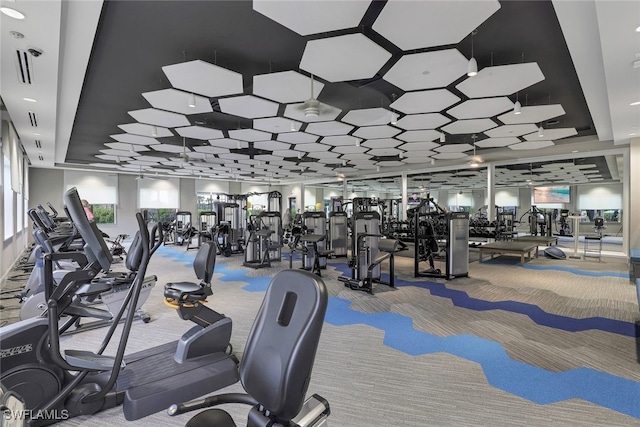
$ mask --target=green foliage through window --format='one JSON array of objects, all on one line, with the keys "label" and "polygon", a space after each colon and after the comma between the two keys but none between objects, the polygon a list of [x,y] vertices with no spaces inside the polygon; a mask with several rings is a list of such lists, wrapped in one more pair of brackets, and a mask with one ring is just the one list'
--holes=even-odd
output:
[{"label": "green foliage through window", "polygon": [[93,213],[95,223],[102,224],[115,224],[115,204],[95,204],[90,206]]}]

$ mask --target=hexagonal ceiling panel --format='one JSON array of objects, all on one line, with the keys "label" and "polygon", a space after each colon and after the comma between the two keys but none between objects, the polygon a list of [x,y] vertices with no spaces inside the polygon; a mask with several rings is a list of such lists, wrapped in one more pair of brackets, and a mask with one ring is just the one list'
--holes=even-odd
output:
[{"label": "hexagonal ceiling panel", "polygon": [[463,143],[464,144],[451,144],[443,145],[437,148],[435,148],[435,151],[437,151],[441,153],[458,153],[473,150],[473,146],[472,145]]},{"label": "hexagonal ceiling panel", "polygon": [[500,121],[506,124],[538,123],[566,114],[564,108],[559,104],[554,104],[552,105],[522,106],[521,109],[521,114],[514,114],[513,111],[508,112],[498,117]]},{"label": "hexagonal ceiling panel", "polygon": [[434,149],[440,147],[440,144],[435,143],[431,142],[410,142],[402,145],[399,148],[406,151],[416,152],[421,151],[429,151]]},{"label": "hexagonal ceiling panel", "polygon": [[367,79],[373,77],[387,61],[391,58],[391,54],[362,34],[349,34],[345,35],[308,41],[300,63],[300,68],[331,82]]},{"label": "hexagonal ceiling panel", "polygon": [[158,144],[156,145],[151,146],[152,149],[157,151],[171,153],[181,153],[185,150],[188,154],[192,150],[187,147],[183,148],[184,147],[180,145],[164,144]]},{"label": "hexagonal ceiling panel", "polygon": [[173,87],[189,92],[191,92],[208,97],[216,97],[243,93],[243,84],[242,75],[235,72],[201,60],[190,61],[162,67],[163,71],[169,80]]},{"label": "hexagonal ceiling panel", "polygon": [[314,158],[323,159],[335,159],[341,156],[341,153],[339,153],[331,151],[327,151],[323,152],[315,152],[313,155]]},{"label": "hexagonal ceiling panel", "polygon": [[396,148],[373,148],[369,150],[366,153],[372,156],[394,156],[405,152]]},{"label": "hexagonal ceiling panel", "polygon": [[124,143],[146,145],[159,144],[160,142],[153,138],[138,135],[126,134],[115,134],[109,136],[119,142]]},{"label": "hexagonal ceiling panel", "polygon": [[164,89],[162,90],[142,93],[142,96],[155,108],[170,111],[187,115],[205,113],[213,111],[208,98],[190,93],[174,89]]},{"label": "hexagonal ceiling panel", "polygon": [[433,158],[442,160],[449,159],[459,159],[463,158],[468,157],[467,154],[458,152],[441,152],[443,153],[439,153],[432,156]]},{"label": "hexagonal ceiling panel", "polygon": [[[498,10],[500,9],[500,3],[494,0],[488,1],[415,1],[389,0],[373,25],[373,29],[403,50],[408,50],[453,44],[457,44]],[[402,21],[402,25],[397,24]]]},{"label": "hexagonal ceiling panel", "polygon": [[365,147],[361,146],[358,147],[354,146],[340,146],[333,148],[333,152],[344,154],[355,153],[363,153],[369,150]]},{"label": "hexagonal ceiling panel", "polygon": [[392,112],[384,108],[371,108],[367,109],[358,109],[349,111],[342,119],[343,122],[358,126],[364,126],[385,125],[391,122],[392,116]]},{"label": "hexagonal ceiling panel", "polygon": [[327,151],[331,149],[329,146],[318,143],[310,143],[308,144],[296,144],[294,148],[297,151],[312,153],[313,152],[318,152]]},{"label": "hexagonal ceiling panel", "polygon": [[460,98],[445,89],[432,90],[406,93],[391,104],[391,107],[406,114],[438,112],[460,101]]},{"label": "hexagonal ceiling panel", "polygon": [[514,104],[508,97],[498,97],[494,98],[489,98],[468,100],[448,110],[447,113],[452,116],[458,119],[466,119],[487,118],[495,116],[505,111],[513,109]]},{"label": "hexagonal ceiling panel", "polygon": [[273,117],[277,115],[279,104],[274,102],[270,101],[250,95],[222,98],[218,100],[220,106],[221,112],[251,119],[266,117]]},{"label": "hexagonal ceiling panel", "polygon": [[554,145],[553,141],[546,140],[542,141],[528,141],[517,143],[518,144],[509,145],[509,148],[513,150],[533,150],[542,148],[552,146]]},{"label": "hexagonal ceiling panel", "polygon": [[249,144],[248,142],[244,141],[227,138],[223,139],[219,139],[211,140],[208,142],[213,146],[226,148],[231,149],[241,149],[248,148]]},{"label": "hexagonal ceiling panel", "polygon": [[428,113],[426,114],[413,114],[405,116],[398,120],[396,126],[406,130],[412,130],[435,129],[449,122],[451,120],[439,113]]},{"label": "hexagonal ceiling panel", "polygon": [[533,124],[521,124],[517,125],[508,125],[497,127],[485,132],[486,135],[492,138],[505,137],[516,137],[535,132],[537,132],[538,127]]},{"label": "hexagonal ceiling panel", "polygon": [[262,141],[266,141],[271,139],[272,134],[268,132],[259,131],[254,129],[237,129],[228,131],[230,138],[238,139],[251,142]]},{"label": "hexagonal ceiling panel", "polygon": [[171,112],[150,108],[138,110],[128,112],[134,119],[142,123],[159,126],[170,127],[186,126],[191,125],[189,121],[184,115]]},{"label": "hexagonal ceiling panel", "polygon": [[173,133],[168,129],[164,127],[151,125],[140,123],[132,123],[128,124],[117,125],[119,128],[128,133],[145,136],[154,137],[168,137],[173,136]]},{"label": "hexagonal ceiling panel", "polygon": [[282,142],[269,140],[269,141],[254,142],[254,148],[268,151],[283,150],[287,150],[291,148],[291,144]]},{"label": "hexagonal ceiling panel", "polygon": [[326,136],[345,135],[349,133],[354,127],[340,122],[332,121],[330,122],[311,123],[306,127],[306,132],[322,136]]},{"label": "hexagonal ceiling panel", "polygon": [[385,125],[379,126],[369,126],[361,127],[354,132],[353,135],[364,139],[387,138],[393,137],[398,134],[401,130],[391,126]]},{"label": "hexagonal ceiling panel", "polygon": [[126,162],[131,161],[135,158],[131,157],[121,156],[114,155],[103,154],[99,155],[94,156],[99,159],[106,160],[114,161],[118,163],[121,162]]},{"label": "hexagonal ceiling panel", "polygon": [[476,145],[477,147],[486,148],[504,147],[513,144],[521,142],[519,138],[515,137],[501,137],[499,138],[488,138],[477,142]]},{"label": "hexagonal ceiling panel", "polygon": [[357,27],[368,8],[370,1],[344,1],[336,2],[306,1],[298,3],[293,6],[289,1],[253,0],[253,9],[297,33],[303,36],[349,28]]},{"label": "hexagonal ceiling panel", "polygon": [[[269,118],[262,118],[254,120],[254,128],[268,132],[273,133],[279,133],[296,132],[296,130],[292,130],[292,120],[287,118],[279,117],[271,117]],[[294,121],[295,128],[299,129],[300,124],[295,122]]]},{"label": "hexagonal ceiling panel", "polygon": [[106,146],[112,149],[121,150],[130,152],[129,156],[130,155],[137,155],[137,152],[147,151],[151,150],[149,148],[143,145],[138,144],[134,144],[119,142],[113,142],[111,143],[105,143],[105,147]]},{"label": "hexagonal ceiling panel", "polygon": [[382,139],[371,139],[366,141],[361,144],[364,146],[370,148],[394,148],[404,143],[403,142],[392,138],[384,138]]},{"label": "hexagonal ceiling panel", "polygon": [[531,62],[498,66],[486,67],[480,70],[476,76],[465,80],[455,87],[470,98],[479,98],[511,95],[532,85],[543,80],[545,78],[537,63]]},{"label": "hexagonal ceiling panel", "polygon": [[524,135],[524,138],[529,141],[540,140],[540,139],[551,140],[556,140],[568,137],[577,135],[577,132],[575,128],[552,128],[548,129],[544,129],[543,135],[541,138],[537,132],[530,134]]},{"label": "hexagonal ceiling panel", "polygon": [[[403,162],[409,164],[428,164],[432,159],[428,155],[422,156],[414,156],[412,153],[412,156],[404,159],[403,158]],[[437,155],[434,153],[429,153],[435,155]]]},{"label": "hexagonal ceiling panel", "polygon": [[321,102],[318,103],[319,110],[318,116],[305,116],[305,110],[306,106],[305,103],[299,103],[287,105],[285,109],[284,116],[303,122],[313,122],[330,121],[335,119],[340,114],[342,110]]},{"label": "hexagonal ceiling panel", "polygon": [[447,86],[461,77],[466,74],[469,60],[465,57],[456,49],[443,50],[406,55],[400,58],[394,65],[383,77],[387,82],[391,83],[405,91],[424,89],[442,88]]},{"label": "hexagonal ceiling panel", "polygon": [[443,127],[442,129],[451,134],[461,134],[478,133],[483,132],[489,129],[495,128],[497,125],[493,120],[489,119],[472,119],[468,120],[459,120],[449,124]]},{"label": "hexagonal ceiling panel", "polygon": [[[302,102],[312,97],[311,94],[311,78],[303,75],[295,71],[286,71],[253,76],[253,93],[262,97],[276,101],[280,103],[287,103]],[[316,99],[324,87],[324,83],[314,80],[313,83],[313,97]]]},{"label": "hexagonal ceiling panel", "polygon": [[307,143],[318,142],[319,136],[310,134],[303,132],[291,132],[289,133],[279,134],[276,140],[291,143]]},{"label": "hexagonal ceiling panel", "polygon": [[321,139],[320,143],[331,146],[335,146],[356,145],[363,141],[359,138],[347,135],[341,135],[339,136],[331,136],[325,137]]},{"label": "hexagonal ceiling panel", "polygon": [[[414,131],[407,131],[398,136],[397,138],[403,141],[408,142],[423,142],[426,144],[432,144],[423,141],[432,141],[439,140],[440,136],[440,132],[433,130],[416,130]],[[433,145],[437,146],[438,144]]]},{"label": "hexagonal ceiling panel", "polygon": [[223,132],[219,130],[205,127],[195,126],[188,126],[190,127],[175,128],[176,131],[180,136],[195,139],[205,140],[218,139],[224,138]]},{"label": "hexagonal ceiling panel", "polygon": [[386,161],[382,161],[376,162],[376,166],[377,165],[384,167],[389,167],[402,166],[405,164],[401,161],[395,160],[384,160]]},{"label": "hexagonal ceiling panel", "polygon": [[200,152],[210,154],[219,154],[228,153],[230,152],[228,148],[221,147],[207,146],[201,146],[197,147],[193,147],[196,152]]}]

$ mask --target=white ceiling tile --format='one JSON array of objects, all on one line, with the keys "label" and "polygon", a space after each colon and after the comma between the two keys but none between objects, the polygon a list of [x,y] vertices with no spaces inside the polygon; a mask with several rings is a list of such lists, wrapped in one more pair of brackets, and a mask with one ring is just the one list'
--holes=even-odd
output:
[{"label": "white ceiling tile", "polygon": [[253,9],[297,33],[304,36],[343,29],[353,28],[358,26],[369,6],[370,0],[344,1],[335,2],[313,1],[298,2],[294,5],[289,1],[253,0]]},{"label": "white ceiling tile", "polygon": [[[257,129],[272,133],[281,133],[296,132],[291,130],[291,119],[280,117],[272,117],[268,118],[261,118],[253,120],[253,125],[255,129]],[[296,124],[296,129],[299,129],[299,123]]]},{"label": "white ceiling tile", "polygon": [[127,124],[118,125],[119,128],[128,133],[144,136],[153,137],[154,132],[156,133],[156,137],[169,137],[174,135],[169,129],[159,126],[155,126],[142,123],[131,123]]},{"label": "white ceiling tile", "polygon": [[330,150],[331,147],[328,146],[323,144],[317,143],[311,143],[307,144],[296,144],[294,148],[295,148],[296,151],[309,152],[326,151]]},{"label": "white ceiling tile", "polygon": [[95,167],[100,168],[119,169],[112,163],[91,163],[88,165]]},{"label": "white ceiling tile", "polygon": [[515,137],[520,136],[534,132],[537,132],[537,127],[533,124],[520,124],[518,125],[510,125],[500,126],[485,132],[486,135],[493,138],[504,137]]},{"label": "white ceiling tile", "polygon": [[405,163],[402,161],[393,160],[389,161],[382,161],[376,162],[376,166],[377,165],[384,167],[388,167],[403,166]]},{"label": "white ceiling tile", "polygon": [[542,138],[539,136],[537,131],[534,133],[524,135],[524,139],[531,141],[543,139],[548,140],[556,140],[568,137],[577,135],[577,132],[575,128],[552,128],[548,129],[544,129]]},{"label": "white ceiling tile", "polygon": [[260,155],[255,155],[254,158],[255,159],[263,161],[268,161],[279,160],[283,159],[281,157],[267,154],[258,154]]},{"label": "white ceiling tile", "polygon": [[372,156],[392,156],[404,153],[403,151],[396,148],[374,148],[370,150],[366,153]]},{"label": "white ceiling tile", "polygon": [[354,132],[353,135],[364,139],[387,138],[393,137],[398,134],[402,130],[386,125],[381,125],[379,126],[369,126],[361,127]]},{"label": "white ceiling tile", "polygon": [[240,153],[226,153],[222,154],[219,154],[219,157],[223,159],[234,160],[244,159],[248,159],[249,157],[248,155]]},{"label": "white ceiling tile", "polygon": [[182,114],[150,108],[127,112],[134,118],[134,119],[142,123],[153,125],[169,127],[187,126],[191,124],[188,119]]},{"label": "white ceiling tile", "polygon": [[473,146],[469,144],[463,143],[461,144],[452,144],[442,145],[441,147],[435,148],[435,151],[437,151],[441,153],[459,153],[467,151],[473,150]]},{"label": "white ceiling tile", "polygon": [[212,146],[225,148],[232,149],[239,149],[248,148],[249,145],[248,142],[227,138],[222,139],[218,139],[210,140],[209,142]]},{"label": "white ceiling tile", "polygon": [[195,151],[210,154],[219,154],[228,153],[230,152],[228,148],[219,147],[207,146],[200,146],[194,148]]},{"label": "white ceiling tile", "polygon": [[516,144],[510,145],[509,148],[513,150],[533,150],[551,146],[555,144],[551,141],[545,140],[547,141],[527,141]]},{"label": "white ceiling tile", "polygon": [[385,125],[390,123],[393,113],[385,108],[377,107],[379,108],[358,109],[349,111],[342,119],[343,122],[349,123],[358,126],[364,126]]},{"label": "white ceiling tile", "polygon": [[389,0],[371,28],[405,51],[415,49],[446,45],[457,44],[498,10],[500,9],[500,4],[497,0],[485,1],[415,1]]},{"label": "white ceiling tile", "polygon": [[435,149],[441,146],[440,144],[431,142],[411,142],[401,145],[399,148],[406,151],[426,151]]},{"label": "white ceiling tile", "polygon": [[[165,110],[187,115],[194,114],[208,113],[213,111],[208,98],[190,93],[170,88],[149,92],[142,93],[142,95],[155,109]],[[190,104],[194,106],[192,108]]]},{"label": "white ceiling tile", "polygon": [[331,146],[355,145],[361,141],[361,138],[359,138],[347,135],[341,135],[339,136],[333,136],[323,137],[320,142],[320,143]]},{"label": "white ceiling tile", "polygon": [[411,156],[404,159],[403,160],[404,163],[411,164],[430,164],[431,158],[427,156],[413,156],[413,153]]},{"label": "white ceiling tile", "polygon": [[[294,71],[286,71],[253,76],[253,94],[282,103],[288,103],[301,102],[305,101],[311,97],[311,78]],[[324,83],[314,80],[313,83],[313,96],[316,100],[324,87]]]},{"label": "white ceiling tile", "polygon": [[307,42],[299,67],[330,82],[348,81],[372,78],[391,57],[391,54],[362,34],[358,33],[312,40]]},{"label": "white ceiling tile", "polygon": [[442,160],[449,159],[459,159],[463,158],[468,157],[465,153],[453,152],[441,152],[443,153],[439,153],[432,156],[433,158]]},{"label": "white ceiling tile", "polygon": [[190,126],[186,127],[178,128],[175,129],[178,134],[183,137],[195,139],[205,140],[218,139],[224,138],[224,134],[221,130],[198,126]]},{"label": "white ceiling tile", "polygon": [[361,144],[364,146],[370,148],[394,148],[398,146],[404,142],[402,141],[391,138],[384,138],[382,139],[371,139],[366,141]]},{"label": "white ceiling tile", "polygon": [[470,98],[480,98],[511,95],[530,86],[541,81],[545,78],[537,63],[532,62],[489,67],[482,68],[475,77],[468,78],[456,86],[456,88]]},{"label": "white ceiling tile", "polygon": [[[342,111],[342,110],[324,103],[319,102],[318,106],[319,112],[318,116],[311,116],[307,117],[305,114],[305,110],[306,106],[305,103],[299,103],[287,105],[284,112],[284,116],[302,122],[310,123],[311,122],[317,122],[334,120]],[[295,124],[296,129],[299,130],[300,126]]]},{"label": "white ceiling tile", "polygon": [[349,154],[345,154],[341,156],[341,159],[346,159],[352,161],[356,161],[367,160],[371,159],[372,156],[368,154],[364,153],[353,153]]},{"label": "white ceiling tile", "polygon": [[326,151],[324,152],[314,152],[313,155],[314,158],[323,159],[335,159],[339,157],[340,157],[341,153],[339,153],[331,151]]},{"label": "white ceiling tile", "polygon": [[515,137],[501,137],[499,138],[488,138],[477,142],[476,145],[482,148],[487,148],[504,147],[513,144],[521,142],[519,138]]},{"label": "white ceiling tile", "polygon": [[308,133],[314,134],[322,136],[328,136],[345,135],[349,133],[354,127],[343,123],[334,121],[329,122],[312,123],[307,126],[306,131]]},{"label": "white ceiling tile", "polygon": [[[396,138],[408,142],[422,142],[438,140],[440,136],[440,132],[433,130],[411,130],[403,133]],[[438,144],[434,144],[433,146],[438,146]]]},{"label": "white ceiling tile", "polygon": [[338,146],[340,147],[335,147],[332,151],[343,154],[356,153],[363,153],[369,150],[365,147],[359,146],[361,147],[351,146]]},{"label": "white ceiling tile", "polygon": [[156,161],[142,160],[133,160],[128,162],[129,164],[134,165],[151,166],[159,164],[160,160],[165,160],[157,157]]},{"label": "white ceiling tile", "polygon": [[[406,130],[422,130],[435,129],[449,122],[451,120],[439,113],[428,113],[426,114],[415,114],[407,115],[398,120],[396,126]],[[438,135],[432,139],[439,137],[439,132],[432,131]]]},{"label": "white ceiling tile", "polygon": [[[117,162],[125,162],[130,161],[135,159],[132,157],[121,156],[105,154],[100,154],[102,155],[96,155],[95,157],[99,159],[105,160],[109,160]],[[113,166],[115,165],[110,165]]]},{"label": "white ceiling tile", "polygon": [[217,97],[243,93],[243,84],[242,75],[233,71],[199,60],[190,61],[162,67],[163,71],[169,80],[173,87],[189,92],[191,92],[209,97]]},{"label": "white ceiling tile", "polygon": [[230,138],[238,139],[251,142],[262,141],[266,141],[271,139],[272,134],[267,132],[260,131],[253,129],[237,129],[235,130],[230,130],[228,131]]},{"label": "white ceiling tile", "polygon": [[149,151],[149,148],[143,145],[126,143],[118,142],[111,143],[105,143],[105,146],[110,147],[108,148],[119,150],[123,150],[129,152],[128,156],[137,155],[137,152]]},{"label": "white ceiling tile", "polygon": [[319,136],[310,134],[303,132],[291,132],[289,133],[279,134],[276,140],[289,143],[307,143],[318,142]]},{"label": "white ceiling tile", "polygon": [[267,117],[273,117],[277,115],[279,104],[274,102],[270,101],[251,95],[245,95],[236,97],[220,98],[218,102],[220,106],[221,112],[241,117],[252,119]]},{"label": "white ceiling tile", "polygon": [[402,56],[384,76],[383,79],[406,91],[425,89],[442,88],[447,86],[467,73],[467,69],[469,60],[456,49],[447,49],[436,51],[419,53]]},{"label": "white ceiling tile", "polygon": [[254,148],[271,151],[278,150],[286,150],[290,148],[292,144],[276,141],[271,140],[267,141],[254,142]]},{"label": "white ceiling tile", "polygon": [[188,155],[189,159],[201,159],[206,160],[210,155],[211,154],[199,152],[189,152]]},{"label": "white ceiling tile", "polygon": [[559,104],[554,104],[550,105],[524,106],[521,107],[521,114],[514,114],[512,110],[498,117],[500,121],[506,124],[540,123],[555,117],[557,117],[565,114],[564,108]]},{"label": "white ceiling tile", "polygon": [[272,154],[276,156],[283,157],[283,158],[298,157],[298,155],[303,151],[297,150],[288,149],[284,150],[274,150]]},{"label": "white ceiling tile", "polygon": [[423,113],[438,112],[460,101],[460,98],[445,89],[434,89],[436,90],[419,91],[406,93],[399,98],[390,105],[394,109],[400,111],[406,114]]},{"label": "white ceiling tile", "polygon": [[138,135],[128,134],[115,134],[109,136],[119,142],[126,143],[144,145],[148,145],[159,144],[160,142],[153,138]]},{"label": "white ceiling tile", "polygon": [[493,120],[484,118],[486,119],[479,119],[459,120],[451,123],[441,128],[445,131],[450,134],[463,134],[478,133],[483,132],[489,129],[495,128],[497,125]]},{"label": "white ceiling tile", "polygon": [[[178,145],[166,144],[157,144],[150,147],[154,150],[162,152],[175,153],[182,153],[183,151],[183,147]],[[187,147],[186,150],[188,152],[192,151]]]},{"label": "white ceiling tile", "polygon": [[494,98],[472,99],[455,106],[447,111],[448,114],[459,119],[466,119],[487,118],[495,116],[508,110],[512,110],[514,105],[510,99],[506,97],[498,97]]}]

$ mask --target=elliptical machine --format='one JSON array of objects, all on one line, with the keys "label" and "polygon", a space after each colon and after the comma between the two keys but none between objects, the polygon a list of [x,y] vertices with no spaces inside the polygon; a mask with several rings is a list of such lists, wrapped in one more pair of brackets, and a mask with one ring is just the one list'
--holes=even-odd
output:
[{"label": "elliptical machine", "polygon": [[[187,309],[197,306],[203,313],[181,312],[181,317],[192,320],[197,324],[177,341],[125,356],[135,310],[129,309],[137,305],[150,256],[163,243],[162,232],[156,240],[157,226],[152,233],[152,240],[141,213],[136,214],[142,251],[142,261],[134,282],[97,352],[82,350],[67,350],[62,354],[60,348],[60,333],[87,312],[76,308],[74,303],[78,297],[98,292],[105,286],[99,282],[91,282],[95,276],[109,268],[112,258],[107,246],[95,224],[87,220],[76,189],[72,188],[63,196],[71,217],[86,243],[85,250],[87,262],[83,269],[67,274],[57,286],[53,286],[52,267],[56,254],[46,254],[45,259],[45,275],[47,310],[46,316],[27,319],[0,329],[0,352],[3,356],[0,383],[4,388],[21,396],[25,401],[25,408],[32,413],[57,413],[67,417],[90,414],[122,404],[126,420],[135,420],[162,410],[177,399],[191,399],[233,384],[238,380],[237,359],[228,351],[232,320],[197,303],[208,294],[203,284],[175,283],[165,289],[165,296],[185,302]],[[193,267],[201,280],[210,280],[212,274],[211,252],[215,261],[215,249],[208,243],[198,253]],[[117,324],[127,311],[115,356],[107,356],[103,354],[115,332]],[[58,323],[61,314],[68,314],[70,318],[60,329]],[[31,425],[38,425],[46,420],[31,420]],[[199,274],[208,269],[211,271],[206,277]]]}]

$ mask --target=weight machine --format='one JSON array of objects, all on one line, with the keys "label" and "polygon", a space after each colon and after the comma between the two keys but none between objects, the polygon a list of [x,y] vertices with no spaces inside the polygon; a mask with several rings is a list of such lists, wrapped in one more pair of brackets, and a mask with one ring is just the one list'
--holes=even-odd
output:
[{"label": "weight machine", "polygon": [[329,238],[329,248],[334,251],[333,255],[337,257],[346,257],[348,249],[348,222],[347,213],[343,211],[335,211],[329,213],[329,226],[328,230]]},{"label": "weight machine", "polygon": [[188,211],[177,211],[176,214],[175,219],[163,227],[165,232],[164,245],[171,244],[181,246],[183,245],[185,241],[189,241],[193,237],[194,231],[192,224],[192,214]]},{"label": "weight machine", "polygon": [[[469,252],[469,212],[449,212],[440,207],[429,194],[417,207],[413,208],[413,215],[412,224],[414,228],[414,277],[438,277],[448,279],[468,276]],[[445,272],[435,266],[435,259],[444,261],[445,266]],[[430,268],[421,271],[420,263],[427,261]]]},{"label": "weight machine", "polygon": [[248,236],[244,250],[245,258],[243,265],[252,268],[256,268],[271,267],[271,261],[281,261],[282,232],[282,222],[280,212],[276,212],[264,211],[257,215],[251,215],[247,226]]},{"label": "weight machine", "polygon": [[[313,270],[316,260],[317,252],[325,252],[325,242],[327,231],[326,213],[323,211],[315,211],[311,212],[304,212],[302,215],[303,221],[303,225],[306,229],[308,234],[311,234],[319,236],[325,236],[325,238],[314,241],[309,241],[307,245],[307,250],[303,252],[303,267],[308,270]],[[319,268],[326,269],[326,257],[321,257],[319,260]]]},{"label": "weight machine", "polygon": [[202,211],[199,215],[199,225],[198,229],[193,232],[197,237],[197,245],[195,246],[192,245],[192,239],[187,240],[187,246],[186,250],[194,249],[198,249],[203,243],[208,242],[213,242],[214,229],[216,225],[217,221],[217,216],[216,212],[210,211]]},{"label": "weight machine", "polygon": [[216,245],[219,254],[222,254],[227,257],[231,255],[244,252],[243,236],[242,217],[242,211],[239,203],[231,202],[214,202],[213,207],[216,214],[217,221],[213,231],[213,239]]}]

